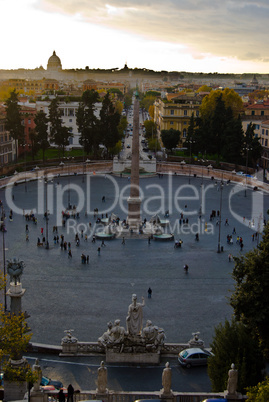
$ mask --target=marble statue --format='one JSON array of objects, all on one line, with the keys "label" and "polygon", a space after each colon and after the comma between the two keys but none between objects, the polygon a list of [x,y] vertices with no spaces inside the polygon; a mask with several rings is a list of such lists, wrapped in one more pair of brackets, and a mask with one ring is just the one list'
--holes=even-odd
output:
[{"label": "marble statue", "polygon": [[171,368],[169,367],[169,363],[168,361],[165,365],[165,367],[163,370],[162,377],[163,393],[166,394],[170,394],[171,392],[172,374]]},{"label": "marble statue", "polygon": [[228,379],[227,390],[229,395],[235,395],[237,394],[236,389],[237,391],[238,374],[238,370],[235,369],[235,367],[234,362],[231,366],[231,368],[228,373]]},{"label": "marble statue", "polygon": [[133,335],[137,335],[141,333],[143,322],[143,312],[142,308],[145,306],[145,302],[143,296],[142,299],[142,303],[137,303],[137,296],[133,293],[132,300],[132,304],[129,305],[128,311],[128,315],[126,319],[127,330],[128,334]]},{"label": "marble statue", "polygon": [[35,361],[35,363],[32,368],[33,368],[33,372],[37,375],[37,379],[34,384],[33,386],[33,390],[36,392],[40,390],[40,386],[42,378],[42,372],[41,368],[39,364],[39,360],[38,357]]},{"label": "marble statue", "polygon": [[191,334],[193,335],[191,336],[193,336],[188,342],[190,348],[194,348],[196,347],[200,348],[204,348],[204,341],[199,338],[200,332],[195,332]]},{"label": "marble statue", "polygon": [[76,338],[72,335],[72,331],[73,332],[75,331],[72,329],[68,329],[70,330],[65,330],[66,335],[63,339],[62,337],[62,343],[76,343],[78,341],[77,338]]},{"label": "marble statue", "polygon": [[153,326],[152,322],[149,320],[147,320],[146,327],[143,328],[142,333],[142,338],[146,344],[154,344],[156,347],[161,345],[164,344],[165,336],[164,330],[163,329],[158,327],[159,326]]},{"label": "marble statue", "polygon": [[99,368],[98,369],[97,389],[97,392],[101,394],[106,393],[107,391],[107,369],[104,365],[104,361],[102,361]]},{"label": "marble statue", "polygon": [[7,260],[7,272],[10,276],[10,282],[14,282],[16,286],[18,282],[19,283],[20,283],[20,279],[23,272],[24,266],[25,266],[24,262],[19,260],[19,259],[14,258],[10,260]]},{"label": "marble statue", "polygon": [[98,338],[98,343],[105,347],[110,344],[112,343],[111,331],[113,326],[113,325],[111,321],[107,323],[108,328],[106,332],[104,332],[102,336]]},{"label": "marble statue", "polygon": [[123,343],[126,332],[124,328],[120,326],[120,321],[118,318],[116,321],[115,319],[114,325],[111,330],[111,334],[110,336],[113,343],[116,344]]}]

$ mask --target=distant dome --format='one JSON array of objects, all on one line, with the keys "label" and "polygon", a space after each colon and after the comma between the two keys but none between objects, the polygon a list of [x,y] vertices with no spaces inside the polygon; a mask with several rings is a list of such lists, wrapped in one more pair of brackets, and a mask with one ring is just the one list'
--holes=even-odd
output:
[{"label": "distant dome", "polygon": [[62,66],[60,58],[57,56],[55,51],[53,51],[53,55],[48,59],[47,68],[47,70],[54,71],[62,70]]}]

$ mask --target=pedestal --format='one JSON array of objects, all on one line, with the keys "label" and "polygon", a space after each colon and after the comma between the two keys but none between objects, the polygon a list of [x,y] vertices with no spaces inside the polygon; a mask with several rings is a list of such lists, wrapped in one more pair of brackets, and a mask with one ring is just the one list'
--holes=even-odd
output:
[{"label": "pedestal", "polygon": [[106,362],[109,363],[126,363],[147,364],[159,364],[160,362],[160,354],[159,352],[155,353],[123,353],[115,352],[111,350],[108,349],[106,352]]},{"label": "pedestal", "polygon": [[21,299],[25,292],[25,289],[22,288],[22,284],[20,283],[14,284],[16,283],[12,282],[10,284],[10,288],[8,289],[7,294],[11,298],[10,305],[10,310],[11,314],[19,315],[21,312],[22,311],[21,306]]}]

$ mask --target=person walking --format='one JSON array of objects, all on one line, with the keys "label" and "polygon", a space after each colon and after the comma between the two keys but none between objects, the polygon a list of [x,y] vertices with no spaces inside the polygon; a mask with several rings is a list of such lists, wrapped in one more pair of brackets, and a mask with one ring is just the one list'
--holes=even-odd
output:
[{"label": "person walking", "polygon": [[187,264],[185,264],[184,267],[185,272],[187,273],[188,272],[188,268],[189,268]]},{"label": "person walking", "polygon": [[100,257],[100,253],[101,249],[102,248],[98,247],[98,254]]},{"label": "person walking", "polygon": [[122,244],[125,245],[125,238],[123,236],[122,240]]},{"label": "person walking", "polygon": [[148,298],[151,298],[152,292],[152,290],[149,286],[148,291]]}]

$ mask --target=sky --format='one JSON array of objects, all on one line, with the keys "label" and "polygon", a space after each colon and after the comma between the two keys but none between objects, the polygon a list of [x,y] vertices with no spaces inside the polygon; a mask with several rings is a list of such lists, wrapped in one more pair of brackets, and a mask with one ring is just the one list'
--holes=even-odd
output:
[{"label": "sky", "polygon": [[234,73],[269,73],[269,0],[82,0],[0,0],[0,33],[1,37],[0,48],[0,69],[35,68],[42,65],[46,70],[48,60],[54,51],[60,57],[63,69],[76,68],[123,68],[126,62],[129,68],[145,68],[157,71],[174,71]]}]

